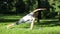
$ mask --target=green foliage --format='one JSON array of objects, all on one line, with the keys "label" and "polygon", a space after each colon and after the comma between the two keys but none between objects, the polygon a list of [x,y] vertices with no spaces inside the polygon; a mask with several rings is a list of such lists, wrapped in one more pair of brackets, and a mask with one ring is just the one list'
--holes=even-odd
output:
[{"label": "green foliage", "polygon": [[[41,4],[44,8],[44,6],[48,9],[46,10],[48,11],[42,12],[42,18],[57,18],[55,17],[59,18],[57,17],[60,13],[60,0],[47,0],[43,1],[44,0],[40,1],[43,2]],[[45,3],[46,4],[43,3],[44,1]],[[47,6],[45,6],[45,5],[46,5]],[[58,13],[59,11],[59,14]]]},{"label": "green foliage", "polygon": [[[24,14],[22,13],[28,13],[32,11],[37,8],[47,8],[47,11],[43,12],[45,11],[42,11],[42,16],[40,17],[44,18],[48,18],[46,17],[50,18],[54,18],[56,16],[55,12],[59,12],[59,14],[57,13],[59,16],[60,14],[60,0],[40,0],[42,1],[36,0],[7,0],[9,1],[3,0],[4,1],[0,0],[0,13],[1,13],[5,14],[3,13],[8,14],[22,14],[20,13]],[[53,14],[52,15],[52,13],[53,13]]]},{"label": "green foliage", "polygon": [[60,0],[49,0],[51,6],[53,6],[56,12],[60,12]]},{"label": "green foliage", "polygon": [[[57,15],[60,20],[60,0],[49,0],[50,5],[52,6],[55,12],[59,12],[57,14],[59,15]],[[52,11],[53,12],[51,8],[50,7],[50,11]]]},{"label": "green foliage", "polygon": [[[37,3],[38,5],[37,0],[11,0],[5,1],[7,0],[2,1],[0,0],[0,5],[1,5],[0,9],[1,11],[0,12],[3,13],[5,12],[6,13],[11,12],[19,14],[18,13],[28,12],[33,10],[37,8]],[[2,12],[2,11],[3,11],[4,12]]]}]

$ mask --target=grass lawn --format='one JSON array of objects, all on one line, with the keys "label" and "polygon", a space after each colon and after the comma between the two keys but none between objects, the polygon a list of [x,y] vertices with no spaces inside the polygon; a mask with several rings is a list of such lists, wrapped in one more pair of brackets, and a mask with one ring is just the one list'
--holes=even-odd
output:
[{"label": "grass lawn", "polygon": [[4,15],[6,16],[0,16],[1,17],[0,20],[1,20],[0,23],[0,34],[60,34],[60,22],[56,21],[51,21],[53,22],[47,21],[49,22],[43,21],[41,21],[39,26],[36,21],[35,25],[34,23],[34,27],[33,30],[31,30],[29,29],[30,25],[31,24],[27,24],[23,23],[19,25],[15,26],[13,26],[15,27],[11,29],[7,29],[6,26],[7,24],[14,23],[14,22],[20,20],[18,19],[22,17],[18,15],[19,16],[12,15],[8,15],[10,16]]}]

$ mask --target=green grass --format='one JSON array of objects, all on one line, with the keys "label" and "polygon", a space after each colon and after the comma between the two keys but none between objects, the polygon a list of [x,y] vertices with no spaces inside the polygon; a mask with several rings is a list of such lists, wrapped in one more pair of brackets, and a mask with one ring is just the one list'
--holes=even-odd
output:
[{"label": "green grass", "polygon": [[[6,29],[6,25],[8,25],[3,23],[5,25],[0,26],[0,34],[60,34],[60,26],[52,26],[54,27],[49,26],[49,27],[45,25],[46,26],[40,25],[40,27],[36,25],[34,26],[33,30],[30,30],[29,28],[30,27],[25,24],[23,24],[13,27],[15,28],[10,29]],[[26,28],[27,26],[28,28]],[[42,26],[42,27],[41,28],[41,26]]]},{"label": "green grass", "polygon": [[[47,22],[47,21],[42,21],[40,22],[40,25],[37,24],[37,22],[35,22],[33,30],[28,29],[30,28],[30,24],[21,23],[23,24],[17,25],[17,26],[14,26],[14,28],[11,29],[8,29],[6,27],[8,24],[10,24],[10,23],[14,23],[15,21],[19,20],[19,18],[21,18],[21,16],[18,15],[17,17],[16,15],[9,15],[9,16],[8,15],[3,15],[3,17],[2,16],[0,16],[2,18],[1,20],[3,19],[3,21],[0,22],[0,34],[60,34],[60,22],[57,21],[53,21],[51,22],[49,21]],[[5,21],[4,21],[5,20]]]}]

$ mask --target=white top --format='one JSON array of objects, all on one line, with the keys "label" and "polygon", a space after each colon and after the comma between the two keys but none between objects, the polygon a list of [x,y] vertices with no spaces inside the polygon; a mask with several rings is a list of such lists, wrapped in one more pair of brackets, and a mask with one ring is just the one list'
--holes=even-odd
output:
[{"label": "white top", "polygon": [[36,18],[33,17],[33,14],[35,13],[32,12],[22,18],[23,19],[25,20],[23,21],[31,21]]}]

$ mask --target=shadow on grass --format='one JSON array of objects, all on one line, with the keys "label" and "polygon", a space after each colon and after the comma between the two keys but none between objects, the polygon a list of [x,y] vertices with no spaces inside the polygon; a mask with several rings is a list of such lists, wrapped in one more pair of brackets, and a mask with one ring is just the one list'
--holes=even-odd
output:
[{"label": "shadow on grass", "polygon": [[40,22],[40,24],[39,25],[35,23],[35,25],[42,27],[51,27],[56,26],[60,26],[60,22],[56,21],[48,21],[44,22]]},{"label": "shadow on grass", "polygon": [[20,19],[0,19],[0,22],[15,22],[19,20]]}]

